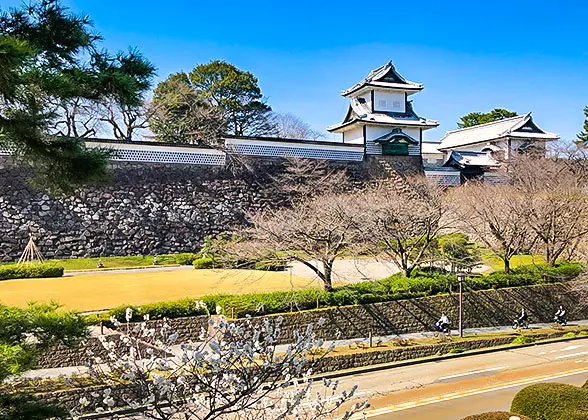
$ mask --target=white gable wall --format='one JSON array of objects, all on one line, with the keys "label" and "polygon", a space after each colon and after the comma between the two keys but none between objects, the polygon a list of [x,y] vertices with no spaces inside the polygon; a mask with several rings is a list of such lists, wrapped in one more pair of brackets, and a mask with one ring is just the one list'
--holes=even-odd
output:
[{"label": "white gable wall", "polygon": [[406,112],[406,102],[405,93],[401,91],[382,91],[374,90],[374,111],[402,112],[400,113]]},{"label": "white gable wall", "polygon": [[353,144],[362,144],[364,143],[363,132],[363,128],[362,126],[343,132],[343,141],[344,143]]}]

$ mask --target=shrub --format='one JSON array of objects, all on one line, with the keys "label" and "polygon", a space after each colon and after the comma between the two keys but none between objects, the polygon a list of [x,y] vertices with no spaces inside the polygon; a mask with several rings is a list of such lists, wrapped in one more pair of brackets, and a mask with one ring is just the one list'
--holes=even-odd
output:
[{"label": "shrub", "polygon": [[39,278],[62,277],[64,272],[64,268],[60,266],[50,263],[44,263],[38,264],[32,263],[20,264],[22,265],[12,264],[0,265],[0,280],[27,278]]},{"label": "shrub", "polygon": [[175,256],[175,260],[177,264],[182,265],[189,265],[193,264],[194,260],[198,259],[200,255],[193,253],[180,253]]},{"label": "shrub", "polygon": [[[200,315],[206,314],[206,310],[201,308],[197,308],[195,299],[185,298],[184,299],[145,304],[139,307],[131,305],[123,305],[113,308],[108,311],[108,316],[114,316],[119,322],[125,322],[126,309],[131,308],[133,312],[133,316],[131,320],[135,322],[143,320],[144,315],[149,314],[150,319],[175,318]],[[207,301],[207,308],[212,308]],[[104,317],[99,317],[99,319]]]},{"label": "shrub", "polygon": [[516,394],[512,402],[511,411],[521,413],[533,419],[552,420],[575,420],[588,419],[588,412],[585,411],[588,406],[588,390],[570,385],[557,383],[540,383],[524,388]]},{"label": "shrub", "polygon": [[255,270],[270,271],[284,271],[286,267],[286,263],[282,261],[258,261],[256,262],[255,262],[253,267]]},{"label": "shrub", "polygon": [[588,331],[584,330],[581,331],[577,333],[579,334],[576,335],[581,336],[586,336],[588,335]]},{"label": "shrub", "polygon": [[486,412],[488,413],[483,413],[469,416],[462,419],[463,420],[509,420],[514,417],[523,420],[532,420],[525,416],[520,415],[510,412]]},{"label": "shrub", "polygon": [[449,354],[456,354],[463,353],[464,351],[463,349],[459,348],[453,348],[448,351]]},{"label": "shrub", "polygon": [[515,345],[522,344],[529,344],[534,342],[535,340],[531,337],[522,335],[517,337],[510,343]]},{"label": "shrub", "polygon": [[576,333],[572,332],[569,332],[565,334],[561,337],[564,338],[574,338],[576,337]]},{"label": "shrub", "polygon": [[193,265],[195,269],[207,269],[214,268],[214,262],[212,258],[208,258],[204,257],[205,258],[200,258],[193,260]]}]

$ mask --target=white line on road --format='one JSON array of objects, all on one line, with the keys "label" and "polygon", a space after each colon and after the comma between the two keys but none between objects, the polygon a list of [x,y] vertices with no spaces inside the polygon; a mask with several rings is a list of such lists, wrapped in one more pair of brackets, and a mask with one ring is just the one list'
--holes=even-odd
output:
[{"label": "white line on road", "polygon": [[536,383],[560,378],[570,376],[587,373],[588,369],[578,369],[551,376],[550,375],[512,382],[505,385],[489,388],[476,389],[458,393],[452,393],[436,397],[424,399],[422,400],[399,404],[395,406],[373,410],[366,413],[368,418],[418,407],[442,402],[481,394]]},{"label": "white line on road", "polygon": [[569,346],[560,350],[560,351],[565,352],[563,351],[568,351],[577,349],[584,346],[580,345],[572,345],[574,346]]},{"label": "white line on road", "polygon": [[438,380],[443,380],[455,378],[465,376],[488,372],[501,370],[507,368],[503,366],[498,366],[500,367],[497,367],[481,370],[472,371],[453,375],[438,378]]},{"label": "white line on road", "polygon": [[560,359],[574,357],[588,354],[588,351],[584,351],[586,352],[581,352],[569,354],[557,356],[555,359]]}]

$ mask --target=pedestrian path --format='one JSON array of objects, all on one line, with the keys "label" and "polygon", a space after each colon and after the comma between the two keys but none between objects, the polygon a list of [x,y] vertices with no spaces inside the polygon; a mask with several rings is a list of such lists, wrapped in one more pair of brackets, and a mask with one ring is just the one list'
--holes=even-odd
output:
[{"label": "pedestrian path", "polygon": [[[41,377],[43,378],[47,377],[69,376],[86,372],[86,368],[82,366],[68,367],[32,370],[23,374],[22,377],[35,378]],[[411,333],[395,335],[377,336],[372,337],[373,343],[377,343],[378,341],[387,342],[397,339],[417,339],[433,337],[439,333],[431,331],[425,331],[423,332]],[[512,326],[498,326],[492,327],[468,328],[464,329],[464,334],[469,335],[476,335],[497,332],[512,332]],[[334,342],[335,347],[342,347],[352,345],[359,342],[363,342],[369,344],[368,338],[356,338],[352,339],[329,340],[325,342],[328,347]],[[537,329],[548,328],[553,324],[547,323],[538,323],[530,325],[529,329]],[[588,326],[588,320],[570,322],[567,326]],[[288,347],[288,343],[276,346],[276,352],[285,352]],[[178,356],[181,351],[181,345],[177,345],[170,350]],[[98,335],[100,332],[99,328],[92,329],[92,335]],[[451,336],[457,336],[459,331],[453,330]]]}]

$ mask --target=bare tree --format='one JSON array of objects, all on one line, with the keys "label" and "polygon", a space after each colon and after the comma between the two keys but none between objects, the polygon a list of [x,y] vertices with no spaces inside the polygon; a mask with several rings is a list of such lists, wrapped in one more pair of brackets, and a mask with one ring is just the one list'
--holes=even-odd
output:
[{"label": "bare tree", "polygon": [[[259,323],[248,321],[244,324],[229,323],[222,317],[210,317],[207,331],[203,329],[197,342],[177,344],[178,335],[164,321],[157,327],[146,322],[126,327],[126,332],[109,340],[103,336],[99,338],[109,356],[89,368],[92,379],[108,388],[90,391],[81,400],[81,412],[103,411],[119,407],[132,407],[115,418],[147,418],[159,420],[186,419],[202,420],[215,419],[272,420],[294,418],[303,420],[331,418],[338,413],[340,419],[348,419],[368,406],[367,402],[350,403],[357,387],[338,393],[336,381],[326,380],[314,385],[310,375],[314,366],[329,352],[315,334],[312,324],[294,334],[294,342],[280,352],[275,344],[280,333],[282,318],[266,319]],[[127,319],[133,316],[127,308]],[[350,406],[345,410],[342,406],[345,402]],[[196,303],[205,307],[204,301]]]},{"label": "bare tree", "polygon": [[52,134],[65,137],[87,138],[96,136],[102,129],[100,117],[101,113],[100,105],[96,102],[80,98],[74,98],[66,100],[52,101],[55,117],[50,128]]},{"label": "bare tree", "polygon": [[456,226],[461,230],[471,235],[473,239],[481,242],[503,261],[505,273],[510,271],[510,261],[513,256],[530,249],[536,237],[535,232],[529,226],[523,213],[525,205],[525,199],[510,186],[490,186],[478,183],[471,183],[453,191],[449,197],[457,222]]},{"label": "bare tree", "polygon": [[312,129],[311,126],[300,118],[290,113],[272,113],[270,120],[278,137],[287,138],[309,140],[316,140],[324,137],[324,135]]},{"label": "bare tree", "polygon": [[148,120],[156,110],[156,107],[151,106],[149,103],[145,103],[140,106],[121,105],[113,100],[103,105],[100,120],[110,127],[115,138],[121,141],[128,142],[135,140],[145,133],[149,126]]},{"label": "bare tree", "polygon": [[[326,193],[310,200],[295,202],[291,208],[271,209],[250,216],[252,227],[241,233],[248,241],[241,244],[236,252],[244,253],[246,256],[256,258],[285,259],[299,261],[313,271],[323,282],[325,290],[333,291],[332,274],[334,262],[351,246],[360,240],[361,233],[358,227],[361,216],[356,197],[352,195],[339,195],[332,193]],[[313,264],[312,259],[318,263]]]},{"label": "bare tree", "polygon": [[363,246],[374,255],[384,255],[391,259],[405,277],[409,277],[416,268],[425,262],[426,253],[442,231],[450,227],[451,222],[442,189],[421,177],[410,178],[400,190],[394,182],[385,182],[375,187],[369,189],[357,197],[356,205],[360,207],[362,216],[360,228]]},{"label": "bare tree", "polygon": [[288,157],[283,160],[283,165],[278,175],[273,178],[280,188],[284,190],[295,194],[295,196],[303,199],[328,192],[342,192],[345,188],[349,186],[350,180],[344,168],[339,168],[332,165],[328,160],[308,159],[296,157]]},{"label": "bare tree", "polygon": [[588,234],[588,196],[586,192],[586,183],[573,166],[565,162],[547,158],[521,155],[510,161],[508,171],[511,182],[516,191],[524,202],[520,210],[525,222],[534,232],[538,239],[538,243],[544,253],[546,263],[553,266],[565,252],[575,247],[583,237]]}]

